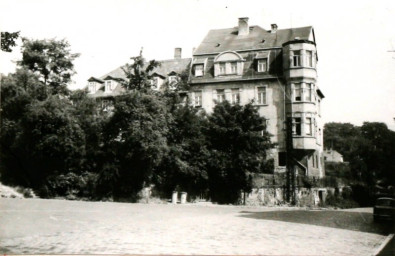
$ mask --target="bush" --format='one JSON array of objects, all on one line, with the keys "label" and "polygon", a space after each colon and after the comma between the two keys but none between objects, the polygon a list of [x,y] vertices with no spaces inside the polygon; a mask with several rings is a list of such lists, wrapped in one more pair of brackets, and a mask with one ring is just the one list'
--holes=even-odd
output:
[{"label": "bush", "polygon": [[78,174],[71,172],[70,173],[57,175],[53,175],[46,179],[46,181],[39,191],[40,197],[48,198],[49,197],[65,197],[66,199],[73,200],[84,198],[95,198],[97,174],[86,172]]},{"label": "bush", "polygon": [[352,199],[344,198],[341,196],[337,196],[330,191],[328,191],[328,194],[326,198],[325,204],[328,206],[330,206],[343,209],[346,208],[355,208],[359,207],[359,204],[353,200]]},{"label": "bush", "polygon": [[24,198],[32,198],[36,197],[35,193],[34,192],[31,188],[18,187],[16,188],[17,192],[18,192],[22,194]]}]

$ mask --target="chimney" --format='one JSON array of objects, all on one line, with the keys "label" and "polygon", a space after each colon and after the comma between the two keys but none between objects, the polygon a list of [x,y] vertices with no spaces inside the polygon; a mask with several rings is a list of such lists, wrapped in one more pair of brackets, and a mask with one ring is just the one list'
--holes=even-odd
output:
[{"label": "chimney", "polygon": [[193,55],[196,49],[194,46],[192,49],[192,55]]},{"label": "chimney", "polygon": [[277,28],[278,28],[277,24],[271,24],[271,33],[276,33],[277,32]]},{"label": "chimney", "polygon": [[182,48],[175,48],[174,53],[174,59],[181,59],[181,56]]},{"label": "chimney", "polygon": [[248,22],[249,18],[247,17],[241,17],[243,18],[239,18],[238,33],[238,35],[248,35],[249,33],[249,27]]}]

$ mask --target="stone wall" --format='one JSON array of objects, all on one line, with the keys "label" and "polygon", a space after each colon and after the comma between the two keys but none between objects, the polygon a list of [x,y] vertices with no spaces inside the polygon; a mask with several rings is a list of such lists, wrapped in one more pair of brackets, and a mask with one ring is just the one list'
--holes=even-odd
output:
[{"label": "stone wall", "polygon": [[[245,195],[245,205],[263,205],[270,206],[281,205],[286,204],[286,173],[280,174],[255,174],[253,180],[253,188],[251,192]],[[303,206],[310,207],[317,206],[321,203],[325,202],[326,195],[331,188],[319,187],[308,187],[304,186],[299,182],[297,182],[296,191],[295,190],[296,204],[298,206]]]}]

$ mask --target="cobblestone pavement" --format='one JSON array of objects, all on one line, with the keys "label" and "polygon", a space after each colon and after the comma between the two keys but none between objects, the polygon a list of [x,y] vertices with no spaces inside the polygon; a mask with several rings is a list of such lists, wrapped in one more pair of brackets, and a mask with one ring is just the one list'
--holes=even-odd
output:
[{"label": "cobblestone pavement", "polygon": [[243,217],[243,212],[260,212],[277,210],[290,210],[286,208],[218,206],[155,204],[135,204],[100,202],[86,202],[32,199],[0,199],[0,253],[15,254],[212,254],[314,255],[371,255],[384,239],[385,235],[312,225]]}]

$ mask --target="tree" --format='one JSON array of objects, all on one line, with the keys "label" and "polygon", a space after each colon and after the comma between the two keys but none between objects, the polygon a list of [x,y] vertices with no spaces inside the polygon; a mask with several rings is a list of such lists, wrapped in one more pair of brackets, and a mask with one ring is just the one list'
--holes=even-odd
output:
[{"label": "tree", "polygon": [[108,122],[104,128],[105,153],[107,162],[105,162],[107,179],[114,180],[115,184],[113,193],[115,198],[134,198],[144,185],[150,184],[153,171],[160,163],[168,151],[167,142],[167,138],[168,129],[167,124],[171,116],[168,115],[165,104],[162,99],[153,94],[143,93],[136,91],[119,97],[115,100],[114,111]]},{"label": "tree", "polygon": [[67,89],[67,85],[71,80],[71,78],[75,73],[73,61],[79,56],[79,54],[71,53],[69,43],[65,40],[46,39],[42,40],[36,40],[24,38],[22,40],[23,44],[21,49],[22,51],[22,60],[18,62],[19,66],[32,71],[37,74],[44,85],[46,95],[56,94],[69,95],[69,90]]},{"label": "tree", "polygon": [[152,60],[146,63],[145,59],[142,55],[142,51],[141,49],[139,56],[131,57],[132,64],[127,64],[122,68],[125,73],[127,80],[123,85],[126,89],[131,90],[137,90],[142,91],[140,90],[146,91],[150,89],[152,85],[151,81],[152,75],[150,74],[154,68],[160,65],[160,63],[154,60]]},{"label": "tree", "polygon": [[70,99],[73,104],[72,114],[76,119],[81,128],[84,132],[85,138],[85,145],[86,155],[82,164],[83,169],[90,172],[97,173],[101,170],[104,163],[103,138],[103,132],[104,126],[108,120],[108,116],[98,113],[98,104],[94,98],[88,96],[87,90],[76,90],[70,93]]},{"label": "tree", "polygon": [[395,158],[394,160],[395,152],[395,132],[389,130],[386,124],[377,122],[364,122],[361,128],[361,132],[364,138],[369,141],[369,146],[362,156],[364,161],[366,164],[375,181],[381,180],[385,180],[388,185],[395,185]]},{"label": "tree", "polygon": [[251,186],[252,178],[251,173],[268,172],[267,168],[271,168],[268,162],[272,161],[266,159],[266,151],[273,146],[270,140],[270,134],[266,131],[265,118],[259,116],[257,109],[251,103],[244,106],[236,105],[232,105],[226,101],[215,106],[213,114],[209,118],[209,123],[205,133],[207,137],[208,148],[210,152],[210,160],[208,163],[209,187],[211,196],[213,200],[221,203],[236,203],[239,198],[240,191],[250,192]]},{"label": "tree", "polygon": [[178,101],[170,97],[168,103],[172,116],[171,122],[169,122],[169,132],[167,137],[169,153],[165,155],[161,163],[157,168],[154,174],[153,180],[156,187],[159,190],[166,196],[170,195],[172,191],[177,190],[188,192],[189,197],[193,198],[205,193],[208,188],[207,184],[208,180],[206,165],[210,158],[207,149],[205,137],[203,133],[203,129],[207,124],[207,120],[205,114],[194,108],[188,105],[180,105]]},{"label": "tree", "polygon": [[70,172],[79,172],[84,153],[84,135],[78,123],[72,114],[71,105],[66,99],[61,100],[52,96],[43,101],[32,100],[29,104],[24,113],[19,119],[13,120],[9,118],[4,121],[1,137],[2,152],[2,179],[9,183],[27,186],[37,189],[41,188],[45,181],[50,175],[59,174]]},{"label": "tree", "polygon": [[5,52],[12,52],[12,47],[16,46],[15,40],[19,37],[20,31],[17,32],[11,32],[13,33],[7,32],[1,32],[1,50]]}]

